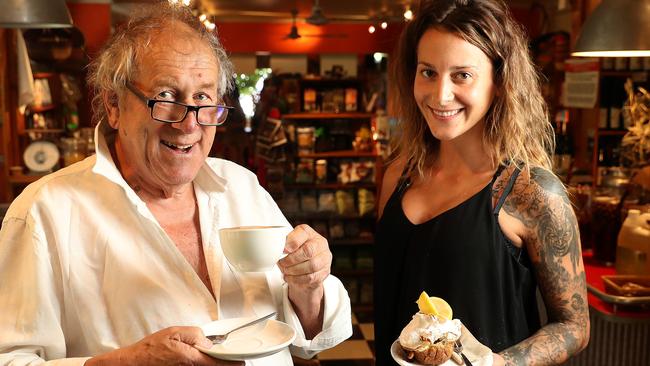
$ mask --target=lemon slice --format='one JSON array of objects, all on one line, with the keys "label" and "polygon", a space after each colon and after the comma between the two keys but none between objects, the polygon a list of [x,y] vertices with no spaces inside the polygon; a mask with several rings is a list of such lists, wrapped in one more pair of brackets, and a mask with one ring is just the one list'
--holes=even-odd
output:
[{"label": "lemon slice", "polygon": [[453,312],[451,307],[444,299],[437,297],[429,297],[429,301],[433,304],[438,314],[437,315],[442,317],[448,320],[452,320]]},{"label": "lemon slice", "polygon": [[430,297],[424,290],[416,302],[421,313],[442,317],[448,320],[452,320],[453,312],[450,305],[443,299],[438,297]]},{"label": "lemon slice", "polygon": [[430,301],[430,297],[428,295],[425,291],[423,291],[416,302],[418,306],[420,312],[431,315],[438,315],[438,312],[433,302]]}]

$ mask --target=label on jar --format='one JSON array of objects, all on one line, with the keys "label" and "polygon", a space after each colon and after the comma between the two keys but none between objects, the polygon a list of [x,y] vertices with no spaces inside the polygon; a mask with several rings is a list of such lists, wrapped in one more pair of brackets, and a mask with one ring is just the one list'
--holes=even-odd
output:
[{"label": "label on jar", "polygon": [[628,69],[629,61],[630,60],[626,57],[618,57],[616,58],[615,59],[615,70],[619,71],[623,71]]},{"label": "label on jar", "polygon": [[650,57],[645,57],[643,60],[643,69],[646,70],[650,70]]},{"label": "label on jar", "polygon": [[644,58],[642,57],[631,57],[629,60],[629,66],[630,70],[636,71],[644,69],[643,68],[643,64]]},{"label": "label on jar", "polygon": [[601,69],[604,70],[612,70],[614,67],[614,58],[610,57],[605,57],[601,58]]}]

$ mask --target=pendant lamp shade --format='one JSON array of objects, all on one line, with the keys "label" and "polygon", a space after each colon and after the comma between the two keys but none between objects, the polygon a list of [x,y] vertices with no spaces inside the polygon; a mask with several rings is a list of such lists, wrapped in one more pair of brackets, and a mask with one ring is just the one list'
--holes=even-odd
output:
[{"label": "pendant lamp shade", "polygon": [[603,0],[590,15],[584,23],[572,56],[599,57],[645,57],[650,56],[650,0]]},{"label": "pendant lamp shade", "polygon": [[0,28],[60,28],[72,26],[72,20],[64,0],[0,0]]}]

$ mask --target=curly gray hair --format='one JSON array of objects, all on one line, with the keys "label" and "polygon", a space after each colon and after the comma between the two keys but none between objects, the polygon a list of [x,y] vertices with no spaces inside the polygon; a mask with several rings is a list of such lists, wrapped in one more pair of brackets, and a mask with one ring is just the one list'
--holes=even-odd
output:
[{"label": "curly gray hair", "polygon": [[172,21],[187,25],[191,31],[207,44],[213,51],[219,65],[218,85],[220,98],[232,88],[232,79],[233,67],[217,36],[206,28],[188,7],[170,4],[165,1],[153,6],[143,7],[138,13],[133,15],[127,23],[114,33],[104,46],[97,57],[89,64],[88,83],[94,93],[92,104],[94,115],[93,122],[98,123],[107,118],[107,111],[104,105],[104,95],[116,101],[124,90],[127,82],[133,80],[138,70],[139,57],[146,49],[153,37],[168,29]]}]

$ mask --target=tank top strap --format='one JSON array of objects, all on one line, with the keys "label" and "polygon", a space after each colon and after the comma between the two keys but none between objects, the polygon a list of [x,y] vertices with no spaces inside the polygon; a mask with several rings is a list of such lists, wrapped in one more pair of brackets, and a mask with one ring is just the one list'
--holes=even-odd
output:
[{"label": "tank top strap", "polygon": [[[520,172],[519,168],[515,166],[514,170],[508,181],[508,182],[497,203],[494,209],[493,214],[497,216],[508,195],[511,191],[518,176]],[[499,172],[495,175],[495,179],[499,173]]]},{"label": "tank top strap", "polygon": [[396,192],[400,198],[404,193],[411,183],[411,181],[407,174],[409,170],[411,165],[411,161],[409,160],[405,166],[398,181]]}]

